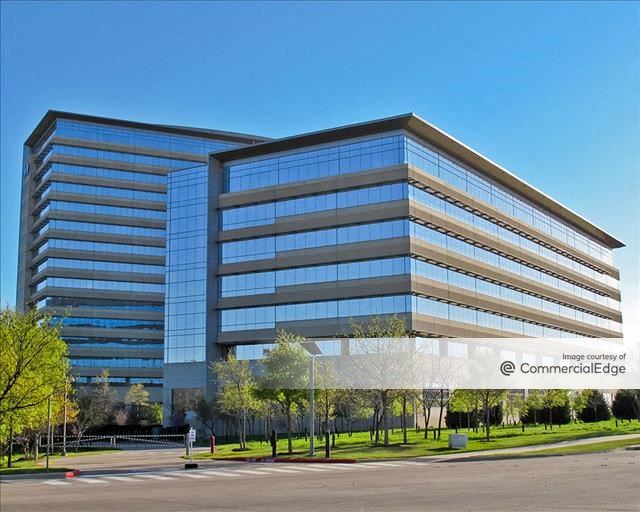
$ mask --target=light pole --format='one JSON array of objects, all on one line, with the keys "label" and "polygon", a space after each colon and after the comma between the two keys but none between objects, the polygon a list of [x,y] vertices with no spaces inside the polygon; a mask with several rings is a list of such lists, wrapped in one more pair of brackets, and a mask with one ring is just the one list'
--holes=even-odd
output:
[{"label": "light pole", "polygon": [[315,342],[304,341],[300,343],[311,356],[309,382],[309,401],[310,405],[309,412],[309,425],[310,441],[309,456],[314,456],[315,454],[314,440],[315,434],[315,381],[314,377],[315,371],[315,357],[322,354],[321,350]]},{"label": "light pole", "polygon": [[63,436],[62,455],[65,456],[67,455],[66,446],[67,419],[67,397],[68,381],[65,377],[64,401],[64,410],[63,415],[64,413],[63,426]]},{"label": "light pole", "polygon": [[315,454],[314,444],[315,430],[315,384],[314,380],[315,366],[315,354],[311,354],[311,360],[309,382],[310,382],[309,397],[310,407],[309,412],[310,416],[309,423],[310,442],[309,451],[309,456],[314,456]]},{"label": "light pole", "polygon": [[48,400],[48,404],[47,427],[47,439],[46,462],[46,470],[48,473],[49,469],[50,448],[51,446],[51,395],[49,395]]}]

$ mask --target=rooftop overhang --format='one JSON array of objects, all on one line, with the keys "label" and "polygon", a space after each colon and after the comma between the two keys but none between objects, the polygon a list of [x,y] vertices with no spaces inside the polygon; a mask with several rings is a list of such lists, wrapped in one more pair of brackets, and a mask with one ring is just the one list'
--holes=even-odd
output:
[{"label": "rooftop overhang", "polygon": [[509,171],[413,113],[403,115],[283,138],[218,152],[211,153],[211,156],[221,162],[225,162],[273,154],[301,148],[397,130],[405,130],[424,140],[478,172],[482,173],[496,182],[517,193],[531,202],[604,244],[612,249],[624,247],[624,243],[614,237],[567,207],[556,201],[541,191],[519,178]]},{"label": "rooftop overhang", "polygon": [[31,146],[35,144],[56,119],[64,119],[108,125],[118,127],[138,129],[180,135],[205,138],[244,144],[250,144],[261,143],[272,139],[265,137],[248,134],[181,126],[167,125],[148,123],[89,115],[55,110],[49,110],[44,116],[26,140],[24,145]]}]

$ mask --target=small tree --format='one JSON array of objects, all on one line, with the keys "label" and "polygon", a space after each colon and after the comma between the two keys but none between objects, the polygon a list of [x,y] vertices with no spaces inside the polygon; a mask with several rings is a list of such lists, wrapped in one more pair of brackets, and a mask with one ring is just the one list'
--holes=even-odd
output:
[{"label": "small tree", "polygon": [[532,415],[534,424],[537,425],[538,421],[537,412],[543,407],[542,394],[541,390],[534,390],[529,391],[525,401],[525,412],[527,415],[527,419],[529,419],[529,415]]},{"label": "small tree", "polygon": [[[447,412],[446,421],[447,426],[451,428],[461,428],[463,424],[460,416],[463,412],[466,416],[466,425],[467,429],[471,429],[471,413],[475,411],[476,401],[476,397],[472,392],[472,390],[457,389],[453,391]],[[454,420],[454,416],[449,412],[458,413],[457,421]]]},{"label": "small tree", "polygon": [[162,404],[158,403],[150,403],[145,411],[145,417],[147,422],[152,425],[161,425],[163,420],[163,409]]},{"label": "small tree", "polygon": [[553,409],[556,407],[565,406],[569,400],[567,391],[559,389],[545,389],[541,391],[541,407],[547,411],[549,428],[553,429]]},{"label": "small tree", "polygon": [[102,374],[98,377],[98,385],[88,392],[80,395],[78,401],[78,412],[75,423],[72,428],[79,442],[86,432],[97,427],[109,424],[114,418],[114,411],[116,402],[115,397],[115,393],[111,388],[109,382],[109,374],[108,370],[103,370]]},{"label": "small tree", "polygon": [[275,348],[268,351],[262,363],[265,371],[264,376],[260,379],[257,394],[259,398],[270,400],[278,404],[285,418],[286,422],[288,445],[288,453],[293,454],[292,437],[293,422],[292,417],[296,403],[306,399],[308,384],[309,363],[307,354],[301,344],[305,338],[280,330],[275,341]]},{"label": "small tree", "polygon": [[216,424],[220,413],[220,408],[217,400],[206,400],[203,396],[196,402],[195,411],[201,424],[207,429],[210,435],[215,435]]},{"label": "small tree", "polygon": [[618,390],[615,394],[611,409],[614,416],[619,419],[628,419],[626,420],[636,419],[640,422],[640,390]]},{"label": "small tree", "polygon": [[[365,340],[379,340],[378,344],[365,342],[358,345],[357,350],[365,355],[374,356],[367,359],[368,363],[364,370],[373,374],[374,381],[385,382],[390,374],[402,374],[402,368],[393,368],[385,356],[385,352],[390,355],[394,354],[396,349],[392,342],[392,338],[403,338],[408,334],[405,320],[401,316],[393,315],[384,317],[374,316],[367,325],[352,322],[350,330],[353,338]],[[382,419],[384,446],[389,446],[389,407],[393,399],[395,389],[372,389],[372,405],[375,411],[379,407],[380,414],[376,422],[378,425]],[[376,443],[378,442],[377,433],[378,429],[376,424]]]},{"label": "small tree", "polygon": [[222,411],[235,417],[237,422],[239,437],[240,450],[246,450],[246,433],[248,412],[253,408],[256,386],[250,371],[248,360],[238,360],[233,353],[229,353],[226,360],[214,362],[211,366],[221,387],[218,392],[218,401]]},{"label": "small tree", "polygon": [[500,405],[506,395],[506,390],[496,389],[484,389],[480,390],[471,390],[471,395],[477,399],[480,402],[483,413],[483,422],[485,429],[485,440],[490,442],[490,431],[492,410]]},{"label": "small tree", "polygon": [[137,424],[139,424],[141,419],[146,417],[145,412],[149,404],[149,392],[145,389],[143,384],[139,383],[130,385],[125,397],[125,403],[130,407],[132,414],[132,420]]},{"label": "small tree", "polygon": [[432,407],[437,403],[438,399],[438,390],[432,389],[422,389],[419,395],[419,401],[422,409],[424,422],[425,426],[424,435],[424,439],[428,439],[428,429],[431,416]]},{"label": "small tree", "polygon": [[588,392],[586,401],[586,405],[579,415],[580,419],[585,423],[592,422],[603,421],[611,419],[611,412],[609,406],[601,392],[597,390],[584,390]]}]

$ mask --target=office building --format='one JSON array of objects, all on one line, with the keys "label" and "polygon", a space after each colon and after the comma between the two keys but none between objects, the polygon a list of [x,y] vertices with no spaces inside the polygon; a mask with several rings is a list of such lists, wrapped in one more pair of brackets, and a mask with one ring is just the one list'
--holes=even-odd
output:
[{"label": "office building", "polygon": [[449,135],[412,114],[279,139],[183,127],[156,125],[49,111],[25,143],[17,307],[36,307],[64,320],[63,338],[69,343],[73,370],[80,385],[88,385],[106,368],[114,385],[122,388],[139,381],[152,390],[152,399],[165,402],[165,423],[170,423],[178,394],[214,394],[214,385],[208,364],[232,351],[241,359],[261,359],[280,328],[311,338],[326,349],[337,345],[323,341],[349,335],[350,321],[365,322],[373,315],[398,314],[405,319],[408,335],[423,337],[621,337],[619,277],[611,252],[624,244],[600,228]]},{"label": "office building", "polygon": [[587,220],[462,143],[413,114],[379,120],[214,152],[205,168],[169,172],[168,191],[167,294],[166,298],[164,392],[165,414],[170,410],[177,392],[189,389],[213,394],[213,383],[207,364],[232,350],[241,359],[261,359],[281,328],[318,341],[349,335],[350,321],[366,322],[371,315],[402,315],[410,335],[421,337],[621,337],[619,273],[613,264],[612,250],[624,244]]},{"label": "office building", "polygon": [[78,385],[90,385],[105,368],[109,371],[109,379],[121,396],[129,384],[142,383],[150,391],[152,400],[161,401],[163,348],[167,173],[172,170],[206,165],[209,152],[266,140],[257,137],[211,130],[148,124],[54,111],[49,111],[28,138],[24,147],[17,303],[18,310],[36,307],[53,316],[54,322],[66,316],[62,335],[68,344],[72,367]]}]

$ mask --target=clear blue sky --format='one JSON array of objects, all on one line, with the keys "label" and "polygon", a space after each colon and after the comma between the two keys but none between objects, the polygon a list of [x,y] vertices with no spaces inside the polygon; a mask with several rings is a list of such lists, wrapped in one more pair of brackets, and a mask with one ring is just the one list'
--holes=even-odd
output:
[{"label": "clear blue sky", "polygon": [[248,3],[92,2],[48,3],[3,1],[1,64],[1,304],[14,304],[22,143],[48,108],[153,122],[201,126],[277,137],[413,111],[470,145],[623,240],[628,247],[618,251],[616,261],[622,269],[625,322],[638,333],[639,300],[640,186],[640,3],[532,3],[309,3]]}]

